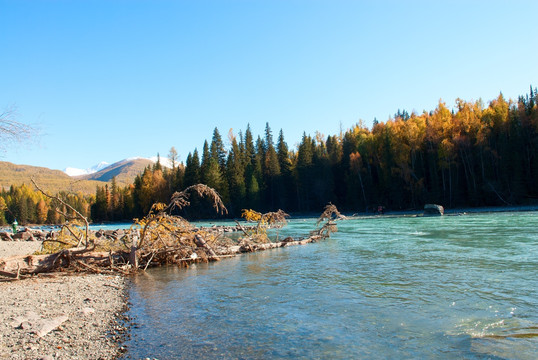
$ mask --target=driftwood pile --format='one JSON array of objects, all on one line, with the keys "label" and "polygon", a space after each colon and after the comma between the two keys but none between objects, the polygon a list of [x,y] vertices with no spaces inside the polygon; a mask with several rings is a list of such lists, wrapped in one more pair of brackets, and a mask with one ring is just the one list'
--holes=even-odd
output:
[{"label": "driftwood pile", "polygon": [[[318,221],[318,225],[326,220],[325,224],[304,239],[294,239],[290,237],[274,242],[269,240],[266,230],[271,227],[285,226],[287,214],[282,211],[260,214],[257,225],[244,226],[237,222],[237,226],[197,228],[181,217],[170,215],[171,210],[189,205],[189,195],[196,194],[212,199],[216,211],[222,213],[227,211],[216,191],[200,183],[174,195],[170,204],[155,204],[144,219],[136,220],[131,229],[111,231],[89,232],[87,219],[62,226],[61,231],[42,240],[45,254],[25,256],[17,256],[0,260],[0,277],[7,279],[19,279],[41,273],[60,272],[120,273],[128,274],[151,267],[172,264],[183,266],[196,262],[216,261],[243,253],[311,243],[330,236],[330,233],[336,231],[336,220],[344,218],[333,205],[328,204]],[[235,241],[223,236],[224,232],[241,231],[244,236]]]}]

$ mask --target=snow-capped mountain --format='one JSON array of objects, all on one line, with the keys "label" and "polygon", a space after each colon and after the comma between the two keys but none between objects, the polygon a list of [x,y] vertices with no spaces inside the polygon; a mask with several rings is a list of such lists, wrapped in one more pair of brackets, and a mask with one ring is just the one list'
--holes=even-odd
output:
[{"label": "snow-capped mountain", "polygon": [[105,162],[100,162],[100,163],[91,167],[87,169],[82,169],[70,167],[64,168],[63,172],[70,176],[76,176],[87,175],[95,173],[105,168],[110,165],[109,163]]},{"label": "snow-capped mountain", "polygon": [[[158,158],[157,156],[149,158],[135,157],[126,159],[110,164],[106,162],[102,162],[90,168],[86,169],[81,169],[72,167],[68,167],[62,171],[72,177],[88,176],[89,175],[96,174],[108,168],[117,168],[118,166],[132,163],[136,162],[140,163],[140,161],[149,161],[153,163],[157,162]],[[163,167],[172,168],[171,162],[168,158],[164,158],[160,157],[160,162]]]},{"label": "snow-capped mountain", "polygon": [[[170,168],[170,169],[172,168],[172,164],[169,158],[165,158],[155,156],[148,159],[155,163],[159,160],[161,165],[164,167]],[[176,165],[177,167],[177,162]]]}]

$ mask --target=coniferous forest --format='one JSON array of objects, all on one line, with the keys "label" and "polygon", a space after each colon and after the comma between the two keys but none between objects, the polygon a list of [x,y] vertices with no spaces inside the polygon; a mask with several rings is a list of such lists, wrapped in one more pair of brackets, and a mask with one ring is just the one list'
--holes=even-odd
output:
[{"label": "coniferous forest", "polygon": [[[117,221],[143,217],[155,202],[168,202],[172,194],[194,184],[203,183],[217,190],[228,208],[230,217],[239,217],[242,209],[248,208],[263,211],[282,209],[288,212],[318,212],[330,201],[342,210],[356,213],[371,212],[379,206],[392,210],[422,209],[425,203],[438,203],[447,208],[520,205],[538,203],[538,92],[531,87],[529,94],[519,97],[517,101],[507,100],[501,95],[486,105],[480,101],[469,102],[459,99],[452,110],[441,101],[434,110],[418,114],[400,110],[384,123],[375,121],[370,130],[361,122],[339,134],[326,136],[304,132],[298,148],[289,148],[282,130],[274,132],[267,123],[263,135],[253,135],[249,126],[235,134],[230,131],[225,141],[220,131],[215,127],[210,141],[205,141],[201,150],[195,149],[186,157],[185,163],[179,163],[176,151],[172,148],[168,157],[173,165],[172,169],[163,167],[160,162],[146,169],[128,187],[118,187],[114,181],[96,189],[95,196],[71,195],[79,210],[94,221]],[[13,188],[0,194],[0,199],[10,210],[0,214],[0,223],[15,217],[22,222],[44,223],[58,221],[47,206],[47,200],[34,194],[30,188]],[[179,215],[192,219],[212,217],[211,206],[201,199],[194,199],[190,207]],[[26,213],[17,214],[22,207]]]}]

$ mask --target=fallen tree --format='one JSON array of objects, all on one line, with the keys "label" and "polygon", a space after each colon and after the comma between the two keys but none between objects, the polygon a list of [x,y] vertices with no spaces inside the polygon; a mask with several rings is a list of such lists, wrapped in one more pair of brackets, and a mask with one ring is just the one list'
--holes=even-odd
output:
[{"label": "fallen tree", "polygon": [[115,237],[98,236],[99,232],[88,231],[88,221],[78,212],[68,218],[73,219],[70,223],[63,226],[57,237],[43,241],[43,249],[40,254],[0,259],[0,277],[7,279],[20,279],[37,274],[55,272],[70,272],[117,273],[128,274],[151,267],[172,264],[183,266],[196,262],[218,261],[222,258],[239,255],[243,253],[311,243],[329,237],[332,232],[336,231],[336,220],[343,218],[334,205],[328,204],[317,222],[317,226],[326,221],[320,228],[310,233],[308,237],[299,239],[288,237],[280,241],[271,241],[267,234],[267,228],[284,226],[289,215],[280,210],[263,214],[250,210],[243,210],[245,219],[258,222],[255,226],[243,227],[238,221],[236,229],[242,230],[244,236],[235,241],[223,236],[216,228],[197,228],[181,217],[170,215],[176,209],[182,209],[190,205],[190,198],[193,194],[211,199],[216,212],[223,214],[227,211],[216,190],[199,183],[173,195],[169,204],[155,203],[143,219],[136,219],[130,229]]}]

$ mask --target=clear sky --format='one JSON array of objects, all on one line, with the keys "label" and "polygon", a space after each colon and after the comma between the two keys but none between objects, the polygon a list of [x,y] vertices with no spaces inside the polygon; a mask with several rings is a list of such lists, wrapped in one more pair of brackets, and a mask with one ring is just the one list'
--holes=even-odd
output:
[{"label": "clear sky", "polygon": [[225,139],[231,128],[236,134],[250,123],[255,136],[263,134],[265,123],[269,122],[275,138],[282,127],[288,145],[295,146],[303,133],[335,134],[350,127],[361,119],[370,127],[374,118],[384,122],[399,109],[410,111],[433,110],[441,98],[451,107],[456,99],[491,101],[501,92],[509,99],[526,94],[530,85],[538,86],[538,1],[411,1],[265,0],[178,1],[60,0],[0,0],[0,111],[14,105],[18,111],[16,120],[39,127],[41,135],[29,143],[12,146],[0,155],[0,160],[59,169],[69,167],[87,168],[102,161],[111,163],[129,157],[166,156],[173,145],[178,151],[182,162],[196,146],[200,151],[205,139],[210,140],[216,126]]}]

